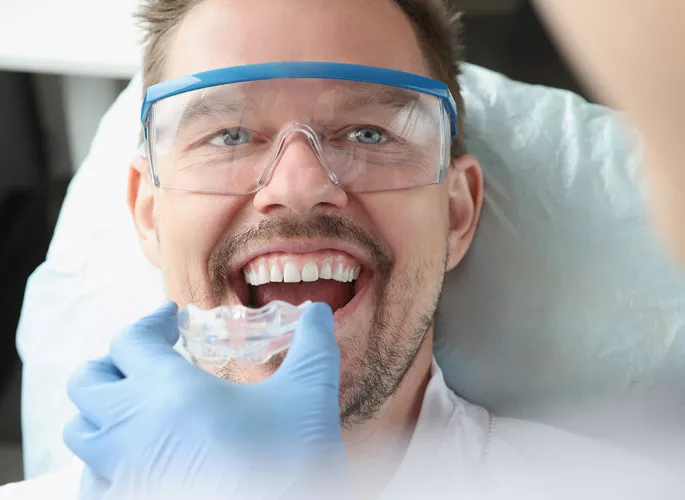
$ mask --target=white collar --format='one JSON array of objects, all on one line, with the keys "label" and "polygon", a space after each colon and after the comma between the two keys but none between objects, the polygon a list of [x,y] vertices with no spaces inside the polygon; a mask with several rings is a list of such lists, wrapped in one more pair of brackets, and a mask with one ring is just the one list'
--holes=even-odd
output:
[{"label": "white collar", "polygon": [[434,359],[431,368],[431,377],[425,391],[419,417],[404,457],[393,478],[384,491],[381,499],[402,498],[429,498],[431,489],[445,493],[445,480],[451,482],[447,490],[456,497],[468,487],[462,479],[474,476],[474,472],[482,465],[482,461],[488,448],[491,430],[491,416],[485,409],[467,402],[458,396],[447,387],[441,370]]}]

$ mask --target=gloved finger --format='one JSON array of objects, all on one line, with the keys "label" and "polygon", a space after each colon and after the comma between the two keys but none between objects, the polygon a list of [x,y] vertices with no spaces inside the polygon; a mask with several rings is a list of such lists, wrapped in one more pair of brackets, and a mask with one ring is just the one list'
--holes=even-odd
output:
[{"label": "gloved finger", "polygon": [[70,420],[65,426],[63,432],[63,441],[68,448],[91,469],[93,473],[104,480],[111,481],[115,467],[114,456],[112,452],[100,438],[101,434],[100,429],[95,425],[82,416],[79,415]]},{"label": "gloved finger", "polygon": [[165,364],[171,363],[188,364],[173,348],[179,337],[177,310],[176,304],[169,302],[152,314],[140,320],[117,335],[113,340],[110,347],[110,355],[116,366],[126,376],[145,373],[156,369]]},{"label": "gloved finger", "polygon": [[308,307],[303,314],[294,334],[292,343],[284,360],[276,374],[289,372],[296,370],[305,376],[315,372],[326,375],[326,381],[334,384],[338,388],[340,373],[340,352],[335,338],[333,313],[330,307],[323,303],[315,303]]},{"label": "gloved finger", "polygon": [[124,376],[114,364],[108,356],[87,363],[70,377],[67,386],[67,393],[72,402],[77,406],[83,416],[100,428],[112,422],[121,411],[118,397],[113,397],[115,392],[115,384],[123,380]]},{"label": "gloved finger", "polygon": [[85,467],[82,475],[79,493],[79,500],[103,500],[109,492],[110,482],[99,476],[89,467]]}]

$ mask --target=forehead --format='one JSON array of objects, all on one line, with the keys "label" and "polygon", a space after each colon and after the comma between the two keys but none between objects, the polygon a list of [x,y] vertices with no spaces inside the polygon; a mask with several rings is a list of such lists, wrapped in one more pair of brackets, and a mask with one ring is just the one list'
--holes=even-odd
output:
[{"label": "forehead", "polygon": [[347,0],[343,1],[315,0],[205,0],[188,13],[174,33],[166,49],[166,63],[164,79],[168,79],[217,68],[268,62],[295,61],[317,61],[350,63],[382,67],[431,76],[423,57],[410,20],[392,0]]}]

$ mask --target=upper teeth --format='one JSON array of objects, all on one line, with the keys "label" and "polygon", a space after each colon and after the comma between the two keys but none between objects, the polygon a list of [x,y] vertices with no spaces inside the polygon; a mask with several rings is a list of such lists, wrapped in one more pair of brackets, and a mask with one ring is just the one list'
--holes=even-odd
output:
[{"label": "upper teeth", "polygon": [[301,282],[312,282],[322,279],[331,279],[341,282],[351,282],[357,279],[361,270],[360,266],[349,265],[342,262],[332,262],[328,261],[320,263],[311,260],[299,265],[295,262],[289,260],[273,262],[263,261],[244,268],[243,272],[247,283],[254,286],[258,286],[272,282],[296,283]]}]

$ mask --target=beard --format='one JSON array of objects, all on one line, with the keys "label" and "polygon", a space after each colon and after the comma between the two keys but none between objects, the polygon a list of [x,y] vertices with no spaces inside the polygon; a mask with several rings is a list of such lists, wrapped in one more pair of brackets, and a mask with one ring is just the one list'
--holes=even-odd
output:
[{"label": "beard", "polygon": [[[439,264],[424,262],[418,263],[412,276],[402,273],[393,273],[389,253],[378,240],[344,217],[333,214],[318,214],[304,220],[283,218],[267,219],[245,232],[228,234],[217,246],[209,260],[209,277],[213,302],[219,304],[224,300],[228,284],[227,275],[234,257],[247,243],[302,238],[324,238],[351,241],[367,251],[371,257],[374,275],[373,289],[370,298],[372,302],[372,319],[366,331],[340,340],[341,363],[345,368],[342,372],[340,386],[341,425],[348,427],[373,418],[389,398],[395,394],[421,348],[433,321],[444,276],[445,260],[441,269]],[[241,368],[238,363],[232,362],[214,372],[218,377],[238,383],[249,383],[253,377],[248,370]],[[282,352],[272,357],[259,368],[270,374],[275,373],[288,352]]]},{"label": "beard", "polygon": [[[438,301],[439,291],[435,294],[435,299],[421,311],[413,311],[412,307],[418,282],[414,282],[413,286],[404,280],[395,278],[401,283],[379,287],[381,299],[376,302],[372,321],[365,336],[368,340],[365,346],[360,341],[347,343],[343,341],[340,347],[342,364],[348,361],[348,368],[343,372],[340,389],[341,393],[341,425],[348,427],[372,419],[383,406],[397,391],[406,374],[412,366],[424,342],[428,331],[432,325]],[[394,307],[396,313],[407,312],[403,318],[395,318],[391,313]]]}]

